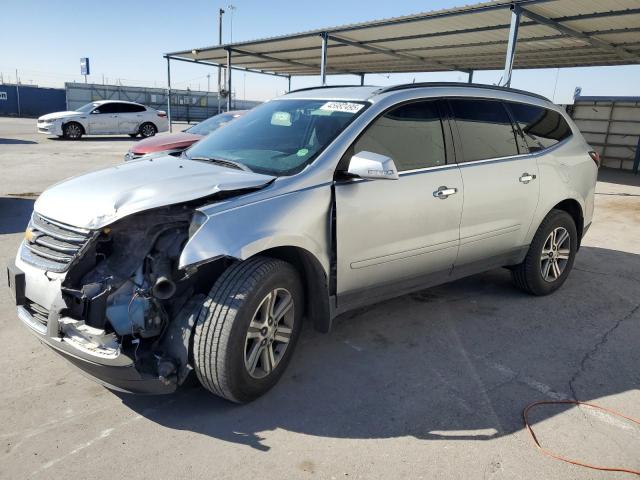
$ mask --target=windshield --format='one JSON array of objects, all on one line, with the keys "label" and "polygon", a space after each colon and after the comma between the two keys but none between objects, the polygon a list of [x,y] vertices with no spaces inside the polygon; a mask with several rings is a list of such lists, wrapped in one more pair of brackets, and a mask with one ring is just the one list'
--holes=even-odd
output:
[{"label": "windshield", "polygon": [[184,131],[192,134],[205,136],[236,118],[240,117],[245,112],[239,111],[237,112],[223,113],[209,118],[196,125],[193,126]]},{"label": "windshield", "polygon": [[280,176],[292,175],[300,171],[313,160],[367,105],[362,102],[333,101],[319,100],[294,100],[282,99],[265,103],[230,123],[222,129],[218,129],[186,151],[187,158],[207,159],[222,161],[228,161],[241,164],[256,172]]},{"label": "windshield", "polygon": [[83,113],[89,113],[98,105],[94,103],[89,103],[85,105],[75,110],[75,111]]}]

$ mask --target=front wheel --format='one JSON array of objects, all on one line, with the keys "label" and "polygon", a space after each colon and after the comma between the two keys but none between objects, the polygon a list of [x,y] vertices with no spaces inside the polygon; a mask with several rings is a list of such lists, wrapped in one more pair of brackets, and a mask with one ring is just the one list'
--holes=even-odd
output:
[{"label": "front wheel", "polygon": [[63,137],[67,139],[73,140],[77,140],[81,138],[84,132],[83,127],[79,123],[75,122],[69,122],[63,126]]},{"label": "front wheel", "polygon": [[565,211],[553,209],[543,220],[532,241],[527,255],[521,264],[511,267],[512,278],[517,287],[529,293],[536,295],[547,295],[558,289],[566,280],[573,265],[578,245],[578,238],[576,226],[572,217]]},{"label": "front wheel", "polygon": [[256,257],[232,265],[217,280],[204,304],[195,329],[193,341],[193,355],[195,371],[201,384],[212,393],[237,403],[245,403],[262,395],[275,385],[288,365],[300,332],[303,312],[303,289],[297,272],[293,266],[283,261],[266,257]]}]

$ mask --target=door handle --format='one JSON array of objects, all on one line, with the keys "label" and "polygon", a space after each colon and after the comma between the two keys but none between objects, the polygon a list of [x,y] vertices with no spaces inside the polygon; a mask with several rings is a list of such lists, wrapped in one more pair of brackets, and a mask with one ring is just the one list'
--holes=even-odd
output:
[{"label": "door handle", "polygon": [[530,174],[526,172],[522,174],[522,175],[519,179],[520,182],[524,184],[527,184],[533,180],[537,179],[535,174]]},{"label": "door handle", "polygon": [[457,188],[450,188],[446,186],[440,186],[437,190],[433,192],[433,196],[436,198],[441,199],[445,199],[447,198],[451,195],[453,195],[457,193]]}]

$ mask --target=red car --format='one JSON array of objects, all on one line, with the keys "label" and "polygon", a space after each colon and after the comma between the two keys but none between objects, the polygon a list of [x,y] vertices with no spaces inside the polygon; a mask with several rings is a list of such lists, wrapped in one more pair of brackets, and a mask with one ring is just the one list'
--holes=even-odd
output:
[{"label": "red car", "polygon": [[151,137],[140,141],[134,144],[124,156],[125,161],[136,159],[149,154],[177,155],[205,136],[229,122],[245,114],[247,110],[237,110],[219,114],[209,118],[181,132],[170,134]]}]

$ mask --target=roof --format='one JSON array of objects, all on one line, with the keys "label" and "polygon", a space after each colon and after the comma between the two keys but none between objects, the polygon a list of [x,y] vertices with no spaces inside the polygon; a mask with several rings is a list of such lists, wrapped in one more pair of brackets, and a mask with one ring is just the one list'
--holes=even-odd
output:
[{"label": "roof", "polygon": [[90,102],[91,103],[96,104],[117,103],[122,103],[138,105],[143,105],[137,102],[132,102],[132,101],[113,99],[108,99],[106,100],[98,100]]},{"label": "roof", "polygon": [[522,11],[514,69],[614,65],[640,63],[640,4],[637,0],[496,0],[490,2],[387,19],[327,28],[251,41],[185,50],[166,54],[169,58],[225,65],[227,50],[232,50],[232,66],[268,73],[284,75],[314,75],[320,73],[321,35],[327,33],[328,39],[327,73],[379,73],[487,70],[504,68],[513,3]]},{"label": "roof", "polygon": [[332,86],[305,88],[293,91],[279,98],[286,99],[296,99],[366,101],[377,101],[376,97],[392,95],[403,91],[421,89],[420,95],[436,97],[443,96],[455,96],[488,97],[506,100],[522,100],[536,104],[542,104],[548,107],[553,105],[547,97],[517,89],[490,85],[458,82],[425,82],[398,85],[387,87],[359,86]]}]

